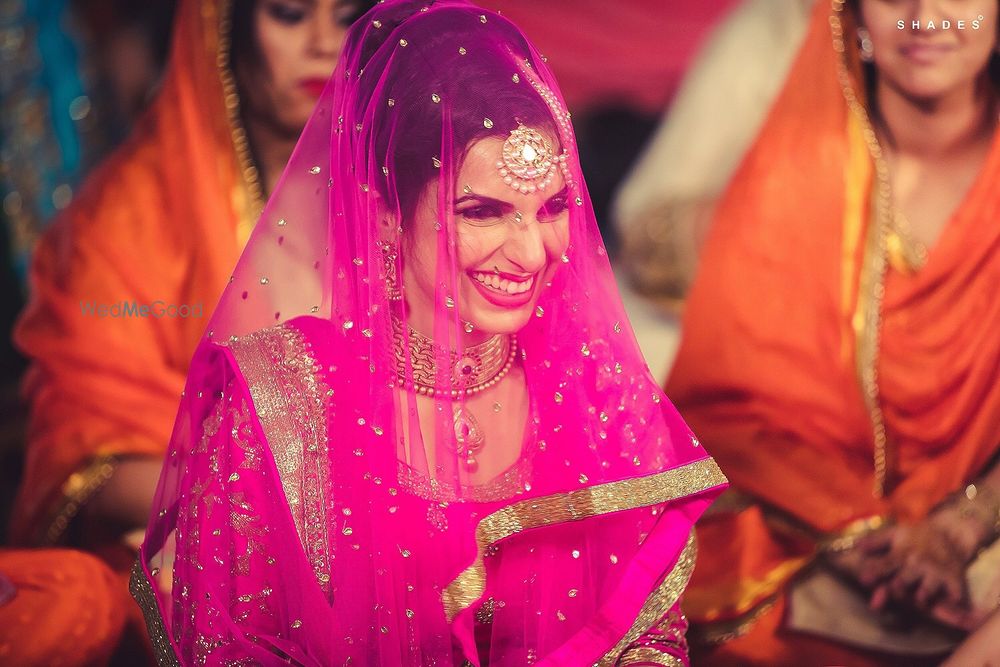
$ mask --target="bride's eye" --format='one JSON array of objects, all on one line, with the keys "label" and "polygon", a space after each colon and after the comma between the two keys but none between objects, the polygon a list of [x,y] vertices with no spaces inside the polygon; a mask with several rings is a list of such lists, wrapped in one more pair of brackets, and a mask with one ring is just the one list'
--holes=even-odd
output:
[{"label": "bride's eye", "polygon": [[485,226],[502,222],[503,211],[497,206],[486,204],[482,204],[476,206],[465,208],[455,212],[468,222],[481,226]]},{"label": "bride's eye", "polygon": [[272,19],[280,23],[287,25],[294,25],[300,23],[305,17],[305,10],[297,3],[291,3],[276,1],[272,1],[265,4],[265,10]]},{"label": "bride's eye", "polygon": [[561,216],[568,208],[568,193],[564,192],[549,199],[538,211],[538,218],[539,222],[552,222]]}]

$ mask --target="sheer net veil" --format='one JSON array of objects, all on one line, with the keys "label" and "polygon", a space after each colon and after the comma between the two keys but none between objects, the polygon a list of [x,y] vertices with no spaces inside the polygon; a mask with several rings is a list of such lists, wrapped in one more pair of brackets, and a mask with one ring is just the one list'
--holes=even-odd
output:
[{"label": "sheer net veil", "polygon": [[192,363],[134,584],[146,603],[160,648],[187,664],[449,664],[588,664],[612,660],[676,602],[693,561],[690,527],[726,482],[649,374],[625,315],[580,170],[571,121],[546,61],[509,20],[460,0],[390,1],[379,4],[352,28],[341,59],[219,302]]}]

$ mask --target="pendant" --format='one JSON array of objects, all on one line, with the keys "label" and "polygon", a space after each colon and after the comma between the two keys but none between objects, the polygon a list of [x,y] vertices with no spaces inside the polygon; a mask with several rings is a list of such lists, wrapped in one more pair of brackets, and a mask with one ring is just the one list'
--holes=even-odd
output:
[{"label": "pendant", "polygon": [[470,472],[475,472],[478,467],[478,462],[475,457],[477,452],[485,446],[485,437],[477,420],[472,413],[463,408],[455,407],[454,412],[454,429],[458,452],[465,459],[464,463]]}]

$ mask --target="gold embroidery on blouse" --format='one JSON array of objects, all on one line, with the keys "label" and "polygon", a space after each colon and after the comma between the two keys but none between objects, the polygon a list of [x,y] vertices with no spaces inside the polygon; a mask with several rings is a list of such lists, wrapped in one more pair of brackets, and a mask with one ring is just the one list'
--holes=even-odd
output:
[{"label": "gold embroidery on blouse", "polygon": [[449,622],[483,595],[486,586],[485,577],[484,554],[490,546],[523,530],[583,519],[614,512],[655,505],[698,493],[726,483],[726,479],[713,459],[705,458],[678,468],[647,476],[602,484],[570,492],[526,500],[514,503],[488,515],[479,521],[476,530],[477,555],[473,563],[456,577],[442,592],[442,601]]},{"label": "gold embroidery on blouse", "polygon": [[133,563],[129,584],[129,589],[131,594],[141,608],[157,662],[160,667],[179,667],[180,665],[163,623],[155,593],[139,561]]},{"label": "gold embroidery on blouse", "polygon": [[327,389],[321,370],[304,335],[292,326],[280,325],[238,338],[229,344],[249,387],[255,409],[278,470],[285,496],[306,555],[322,588],[330,594],[331,559],[327,511],[332,504],[332,488],[330,483],[327,432]]},{"label": "gold embroidery on blouse", "polygon": [[400,486],[418,497],[436,502],[449,502],[464,501],[485,503],[506,500],[524,492],[525,484],[530,482],[532,469],[530,456],[522,456],[512,467],[492,480],[480,485],[462,485],[460,492],[456,492],[454,487],[439,482],[401,462],[399,466],[398,479]]}]

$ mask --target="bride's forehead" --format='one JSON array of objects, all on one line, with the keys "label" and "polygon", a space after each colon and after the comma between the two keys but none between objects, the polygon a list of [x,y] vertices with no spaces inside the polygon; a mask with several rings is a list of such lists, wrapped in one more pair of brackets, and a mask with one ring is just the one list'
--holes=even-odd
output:
[{"label": "bride's forehead", "polygon": [[498,136],[489,136],[473,141],[467,148],[460,171],[474,173],[497,174],[496,163],[501,157],[505,138]]}]

